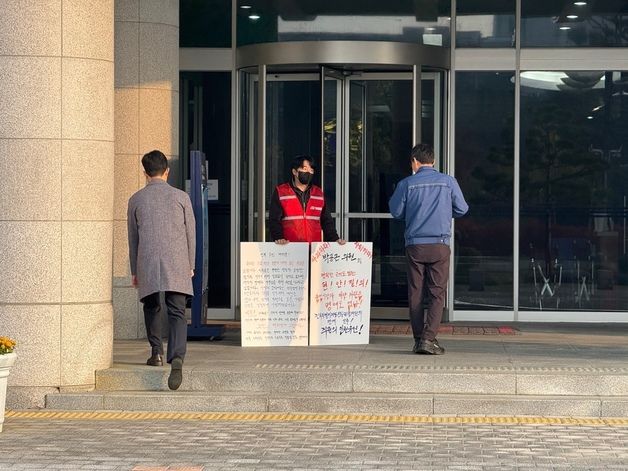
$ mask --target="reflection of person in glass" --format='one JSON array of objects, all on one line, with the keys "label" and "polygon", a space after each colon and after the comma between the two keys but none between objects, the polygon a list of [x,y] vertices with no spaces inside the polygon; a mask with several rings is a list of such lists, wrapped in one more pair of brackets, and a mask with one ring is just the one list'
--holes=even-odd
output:
[{"label": "reflection of person in glass", "polygon": [[339,237],[335,227],[335,223],[325,202],[323,191],[320,187],[312,184],[314,173],[313,162],[309,156],[298,156],[293,159],[291,167],[292,179],[288,182],[281,184],[276,187],[272,196],[269,211],[269,228],[272,239],[278,244],[285,244],[289,242],[319,242],[323,240],[328,241],[338,241],[341,245],[346,242]]},{"label": "reflection of person in glass", "polygon": [[[405,219],[405,243],[408,266],[408,290],[409,312],[415,343],[413,352],[424,354],[442,354],[446,351],[438,343],[436,336],[442,317],[449,273],[451,226],[452,217],[460,217],[469,210],[457,181],[453,177],[441,173],[434,169],[434,153],[432,148],[425,144],[418,144],[412,149],[410,162],[413,174],[399,182],[389,202],[390,212],[397,219]],[[426,314],[423,308],[424,292],[428,299]]]}]

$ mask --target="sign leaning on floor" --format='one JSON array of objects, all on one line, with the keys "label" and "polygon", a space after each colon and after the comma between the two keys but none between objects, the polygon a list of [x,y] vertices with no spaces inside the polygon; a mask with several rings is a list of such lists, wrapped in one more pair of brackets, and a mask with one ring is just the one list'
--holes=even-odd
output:
[{"label": "sign leaning on floor", "polygon": [[308,346],[308,262],[309,248],[307,243],[290,243],[286,245],[271,243],[241,242],[241,266],[240,271],[241,293],[241,338],[242,346]]},{"label": "sign leaning on floor", "polygon": [[347,242],[344,246],[336,243],[321,242],[311,244],[310,265],[311,276],[310,293],[310,345],[369,344],[371,286],[372,250],[372,242]]}]

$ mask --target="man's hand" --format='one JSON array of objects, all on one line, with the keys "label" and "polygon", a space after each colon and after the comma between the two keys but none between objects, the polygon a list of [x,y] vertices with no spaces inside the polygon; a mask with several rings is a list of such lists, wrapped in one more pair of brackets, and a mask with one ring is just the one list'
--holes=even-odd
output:
[{"label": "man's hand", "polygon": [[190,270],[190,277],[193,277],[194,275],[194,270]]},{"label": "man's hand", "polygon": [[274,242],[279,245],[284,245],[289,243],[289,241],[285,239],[277,239],[279,240],[275,240]]},{"label": "man's hand", "polygon": [[347,244],[346,243],[346,240],[342,239],[339,239],[337,240],[338,244],[343,245]]},{"label": "man's hand", "polygon": [[131,282],[133,287],[138,288],[138,280],[136,275],[133,275],[132,278],[132,282]]}]

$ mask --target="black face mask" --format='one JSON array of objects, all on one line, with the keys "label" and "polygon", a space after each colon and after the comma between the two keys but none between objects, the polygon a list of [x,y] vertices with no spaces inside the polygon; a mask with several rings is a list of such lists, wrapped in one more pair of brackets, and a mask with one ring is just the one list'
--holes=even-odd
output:
[{"label": "black face mask", "polygon": [[298,171],[298,176],[297,174],[298,181],[302,184],[308,185],[312,182],[313,174],[308,172]]}]

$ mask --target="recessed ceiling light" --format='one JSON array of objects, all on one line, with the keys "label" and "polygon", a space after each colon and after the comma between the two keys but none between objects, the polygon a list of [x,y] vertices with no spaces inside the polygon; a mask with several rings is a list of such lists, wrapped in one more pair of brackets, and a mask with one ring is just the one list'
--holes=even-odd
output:
[{"label": "recessed ceiling light", "polygon": [[578,15],[573,15],[574,14],[570,15],[565,16],[569,19],[577,19],[578,17]]},{"label": "recessed ceiling light", "polygon": [[254,20],[258,20],[260,19],[260,15],[254,14],[252,14],[248,16],[249,19]]},{"label": "recessed ceiling light", "polygon": [[576,1],[575,0],[574,5],[579,6],[583,6],[587,5],[587,2],[585,1]]},{"label": "recessed ceiling light", "polygon": [[433,31],[436,29],[433,27],[426,27],[425,30],[428,31]]},{"label": "recessed ceiling light", "polygon": [[572,28],[568,26],[562,26],[558,29],[563,30],[569,30]]},{"label": "recessed ceiling light", "polygon": [[250,5],[241,5],[240,8],[243,9],[250,9],[253,7]]},{"label": "recessed ceiling light", "polygon": [[587,116],[587,119],[590,120],[594,119],[593,116]]}]

